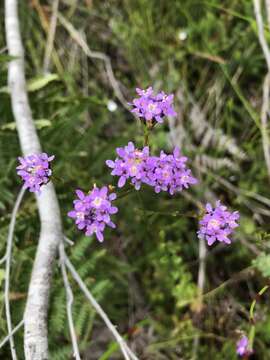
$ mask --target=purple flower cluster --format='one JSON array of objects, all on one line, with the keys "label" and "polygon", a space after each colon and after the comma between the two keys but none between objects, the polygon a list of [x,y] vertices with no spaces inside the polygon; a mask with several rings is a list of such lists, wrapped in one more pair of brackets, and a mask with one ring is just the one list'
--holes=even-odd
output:
[{"label": "purple flower cluster", "polygon": [[222,205],[220,201],[216,201],[216,207],[214,208],[208,203],[205,208],[206,212],[201,221],[199,222],[200,226],[198,233],[199,238],[207,240],[208,245],[212,245],[216,241],[224,242],[230,245],[231,241],[228,237],[232,232],[238,225],[236,221],[239,219],[239,213],[236,211],[232,213],[227,210],[227,207]]},{"label": "purple flower cluster", "polygon": [[74,202],[74,210],[68,212],[68,216],[75,219],[75,222],[79,230],[84,230],[85,234],[88,236],[95,234],[98,240],[101,242],[104,240],[103,233],[106,225],[112,228],[116,227],[114,223],[111,220],[110,215],[117,213],[118,207],[112,206],[111,201],[116,200],[116,194],[114,193],[109,194],[108,186],[105,186],[100,189],[95,186],[92,191],[85,195],[82,190],[76,190],[76,194],[78,198]]},{"label": "purple flower cluster", "polygon": [[129,178],[137,191],[140,189],[142,183],[149,185],[154,187],[156,193],[163,191],[167,191],[172,195],[177,192],[181,191],[193,184],[197,183],[197,181],[192,175],[190,169],[186,168],[187,157],[181,156],[179,148],[175,147],[173,154],[166,155],[162,150],[159,157],[149,155],[149,148],[145,146],[142,150],[136,149],[133,143],[129,141],[128,145],[122,148],[117,148],[116,151],[118,156],[115,161],[109,160],[106,161],[107,166],[113,169],[111,174],[115,176],[119,176],[118,187],[123,187]]},{"label": "purple flower cluster", "polygon": [[246,335],[242,336],[240,340],[237,342],[236,347],[237,345],[236,353],[241,356],[248,356],[252,354],[252,352],[249,348],[249,341]]},{"label": "purple flower cluster", "polygon": [[19,157],[20,164],[17,168],[17,174],[21,177],[24,182],[23,187],[27,189],[28,187],[30,192],[35,192],[39,194],[40,192],[40,187],[45,184],[47,184],[52,173],[49,163],[54,159],[54,156],[48,156],[45,152],[40,154],[34,154],[24,157]]},{"label": "purple flower cluster", "polygon": [[116,152],[119,157],[115,161],[109,160],[106,161],[107,166],[113,169],[111,173],[114,176],[119,176],[118,187],[123,187],[128,179],[130,178],[136,189],[139,190],[144,178],[146,177],[147,169],[147,163],[149,159],[149,148],[145,147],[141,150],[136,149],[133,143],[129,141],[128,145],[122,148],[117,148]]},{"label": "purple flower cluster", "polygon": [[[118,187],[122,188],[128,180],[138,191],[143,183],[153,187],[156,193],[163,191],[173,195],[197,183],[197,179],[193,177],[191,171],[186,165],[187,157],[181,155],[179,148],[175,147],[172,154],[167,154],[162,150],[158,156],[151,155],[148,145],[139,149],[130,141],[127,146],[116,148],[117,159],[106,161],[107,166],[112,169],[111,175],[119,177]],[[110,216],[118,211],[117,207],[111,205],[111,201],[116,200],[116,194],[110,193],[107,185],[100,189],[96,186],[85,195],[81,190],[76,190],[77,198],[74,202],[74,210],[69,212],[68,216],[74,219],[78,229],[83,230],[88,237],[94,233],[99,241],[103,241],[103,233],[106,225],[115,228]],[[238,226],[237,222],[239,215],[237,211],[231,213],[217,200],[215,209],[207,203],[204,216],[200,221],[200,227],[198,233],[199,238],[204,239],[211,245],[216,241],[224,242],[230,245],[231,241],[228,236],[232,233],[233,229]],[[134,113],[145,121],[147,127],[151,128],[157,123],[162,123],[165,116],[176,116],[173,106],[173,95],[162,92],[155,94],[151,86],[145,90],[137,88],[136,91],[139,97],[133,100],[132,104]],[[19,157],[20,164],[17,168],[17,172],[24,182],[24,188],[28,188],[32,192],[40,193],[41,186],[48,183],[51,175],[50,162],[55,158],[45,153],[40,154],[34,154],[24,157]]]},{"label": "purple flower cluster", "polygon": [[131,105],[135,108],[132,110],[138,117],[143,118],[148,122],[152,122],[162,123],[165,116],[176,116],[176,113],[173,107],[173,100],[174,96],[173,94],[167,95],[162,91],[155,95],[154,94],[152,87],[147,88],[149,89],[144,90],[137,88],[136,91],[140,97],[133,100]]}]

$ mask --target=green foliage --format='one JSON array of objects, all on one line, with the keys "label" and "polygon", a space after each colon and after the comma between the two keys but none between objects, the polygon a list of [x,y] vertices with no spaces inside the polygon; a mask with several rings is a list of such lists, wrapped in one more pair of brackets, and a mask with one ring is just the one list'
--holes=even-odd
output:
[{"label": "green foliage", "polygon": [[152,267],[152,284],[146,284],[146,289],[151,289],[150,296],[151,303],[157,303],[161,308],[161,312],[163,312],[167,302],[170,303],[170,297],[175,305],[175,309],[171,309],[172,313],[175,313],[175,311],[188,301],[191,301],[196,294],[196,288],[193,284],[191,274],[188,272],[181,256],[181,247],[180,243],[175,243],[165,238],[165,233],[162,229],[159,234],[159,241],[155,250],[152,251],[148,258],[149,267]]},{"label": "green foliage", "polygon": [[264,277],[268,278],[270,275],[270,255],[268,254],[263,253],[261,254],[253,261],[253,263],[262,274]]}]

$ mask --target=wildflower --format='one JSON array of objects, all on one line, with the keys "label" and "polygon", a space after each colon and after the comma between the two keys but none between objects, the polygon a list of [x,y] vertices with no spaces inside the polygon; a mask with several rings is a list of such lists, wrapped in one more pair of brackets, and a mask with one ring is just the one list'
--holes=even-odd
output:
[{"label": "wildflower", "polygon": [[166,155],[162,150],[159,157],[152,157],[150,163],[151,165],[147,173],[147,179],[145,182],[154,187],[156,193],[159,193],[161,191],[168,191],[172,196],[177,192],[181,192],[185,188],[187,188],[191,185],[197,183],[197,179],[194,178],[191,173],[191,170],[186,168],[187,157],[181,156],[179,148],[175,147],[173,154]]},{"label": "wildflower", "polygon": [[109,160],[106,161],[107,166],[113,169],[111,173],[113,175],[119,176],[118,187],[122,188],[130,177],[137,190],[140,189],[141,183],[146,173],[146,161],[149,156],[149,148],[145,146],[142,150],[136,149],[133,143],[129,141],[128,145],[122,148],[117,148],[116,151],[119,157],[115,161]]},{"label": "wildflower", "polygon": [[224,242],[230,245],[231,241],[228,236],[232,233],[234,229],[238,226],[237,221],[239,218],[239,213],[236,211],[232,213],[227,210],[227,207],[222,205],[220,201],[216,201],[216,207],[214,208],[208,203],[205,208],[206,212],[204,216],[200,222],[200,228],[198,232],[198,238],[207,240],[208,245],[212,245],[216,241]]},{"label": "wildflower", "polygon": [[74,200],[74,210],[68,212],[68,216],[74,219],[78,229],[84,231],[87,236],[96,235],[97,238],[101,243],[104,239],[103,233],[106,225],[112,228],[116,227],[114,223],[111,220],[110,216],[118,212],[118,207],[112,206],[111,202],[116,199],[116,194],[114,193],[109,194],[107,185],[100,189],[95,186],[92,191],[87,194],[80,190],[76,190],[77,199]]},{"label": "wildflower", "polygon": [[23,187],[27,189],[28,187],[30,192],[35,192],[39,194],[40,192],[40,187],[45,184],[47,184],[52,173],[49,163],[54,159],[54,155],[49,157],[45,152],[40,154],[35,154],[29,155],[25,157],[19,157],[20,165],[16,167],[17,173],[24,181]]},{"label": "wildflower", "polygon": [[137,88],[136,91],[140,97],[133,100],[131,105],[134,106],[133,112],[139,117],[144,119],[144,120],[152,125],[156,123],[162,123],[165,116],[176,116],[176,112],[174,111],[173,104],[173,100],[174,96],[173,94],[167,95],[163,91],[154,96],[154,93],[152,87],[147,88],[149,89],[144,90]]},{"label": "wildflower", "polygon": [[247,336],[243,335],[237,343],[236,346],[237,346],[236,353],[241,356],[249,356],[252,352],[249,348],[249,342]]},{"label": "wildflower", "polygon": [[173,154],[166,155],[162,150],[159,157],[149,156],[149,147],[144,147],[142,150],[136,149],[133,143],[129,142],[127,146],[116,150],[119,157],[114,160],[116,161],[108,160],[106,162],[107,166],[113,169],[111,173],[113,175],[119,176],[118,187],[123,187],[129,178],[137,191],[140,189],[142,183],[154,187],[156,193],[163,191],[167,191],[172,195],[177,192],[181,191],[193,184],[197,183],[197,180],[191,175],[191,170],[186,167],[187,158],[180,155],[180,150],[176,147],[173,152]]}]

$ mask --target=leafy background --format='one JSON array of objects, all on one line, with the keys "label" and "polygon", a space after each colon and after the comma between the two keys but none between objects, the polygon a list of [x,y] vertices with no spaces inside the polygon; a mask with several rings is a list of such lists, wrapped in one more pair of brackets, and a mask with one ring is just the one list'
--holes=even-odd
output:
[{"label": "leafy background", "polygon": [[[241,333],[250,331],[249,307],[257,292],[267,283],[270,272],[269,241],[269,219],[270,213],[269,182],[263,155],[260,122],[262,85],[267,69],[258,41],[252,2],[244,0],[207,1],[189,0],[113,0],[109,1],[75,0],[60,0],[59,11],[65,21],[58,22],[49,75],[42,71],[52,5],[50,1],[29,0],[19,2],[19,13],[26,60],[26,73],[33,116],[45,151],[56,156],[54,163],[55,184],[61,207],[66,236],[75,242],[67,251],[81,276],[120,331],[128,340],[140,359],[236,359],[235,344]],[[92,50],[99,51],[108,56],[126,102],[135,96],[135,87],[153,86],[175,94],[175,106],[179,116],[156,129],[150,139],[153,153],[162,149],[170,151],[174,143],[180,145],[200,181],[199,185],[177,196],[157,195],[148,187],[117,200],[119,212],[115,218],[117,230],[107,231],[104,245],[79,233],[65,214],[71,208],[75,188],[87,190],[94,184],[116,184],[105,165],[105,160],[115,156],[115,147],[126,144],[130,140],[142,145],[142,128],[116,97],[101,60],[88,57],[66,24],[70,24]],[[4,6],[0,4],[0,179],[0,250],[3,255],[12,206],[19,191],[20,183],[15,173],[16,159],[20,152],[7,86],[7,72],[8,58],[5,51]],[[21,320],[38,237],[39,224],[34,196],[28,194],[18,215],[13,256],[10,300],[14,325]],[[197,284],[199,265],[199,242],[196,235],[198,219],[178,214],[199,214],[197,202],[213,201],[218,198],[241,213],[241,221],[231,246],[220,244],[207,249],[204,294],[201,298]],[[72,282],[75,298],[73,313],[83,359],[121,359],[117,346],[76,285]],[[51,360],[70,359],[72,354],[66,316],[65,292],[60,270],[56,263],[53,280],[49,318],[49,336]],[[269,359],[270,332],[269,294],[265,293],[255,309],[256,331],[253,359]],[[0,304],[0,337],[7,335],[3,300]],[[23,360],[22,330],[14,338]],[[2,359],[10,359],[8,345],[0,350]],[[117,104],[116,111],[109,111],[110,100]],[[0,281],[3,285],[4,265],[0,269]],[[270,33],[266,25],[265,34],[269,41]],[[3,299],[3,286],[0,295]]]}]

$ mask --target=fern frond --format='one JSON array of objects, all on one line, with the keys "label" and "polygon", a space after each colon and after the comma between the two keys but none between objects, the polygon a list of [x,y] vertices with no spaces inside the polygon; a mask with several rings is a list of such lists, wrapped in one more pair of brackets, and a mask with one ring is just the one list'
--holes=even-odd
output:
[{"label": "fern frond", "polygon": [[192,107],[190,114],[191,125],[196,139],[201,141],[201,145],[205,148],[209,147],[210,145],[216,147],[220,150],[226,151],[239,160],[243,160],[247,159],[247,155],[245,153],[236,143],[235,139],[224,134],[224,132],[220,129],[215,129],[207,122],[203,113],[200,109],[198,105],[194,104]]},{"label": "fern frond", "polygon": [[74,315],[74,319],[75,323],[76,333],[79,339],[83,336],[85,335],[85,331],[89,323],[89,320],[92,324],[94,316],[94,311],[89,305],[87,302],[82,303],[82,304],[77,302],[77,306],[74,306],[74,312],[73,310]]},{"label": "fern frond", "polygon": [[54,360],[66,360],[70,358],[71,358],[72,350],[72,346],[70,345],[65,345],[61,344],[61,346],[59,346],[52,351],[51,350],[50,358]]},{"label": "fern frond", "polygon": [[233,171],[239,171],[239,165],[234,162],[230,159],[226,157],[222,158],[218,158],[214,157],[204,154],[200,155],[195,156],[195,163],[198,164],[198,167],[202,166],[209,169],[214,170],[219,170],[225,168],[226,168]]}]

